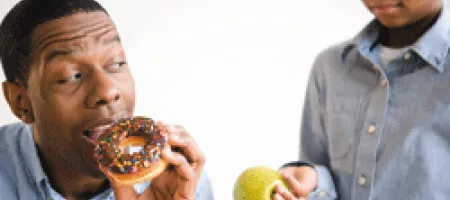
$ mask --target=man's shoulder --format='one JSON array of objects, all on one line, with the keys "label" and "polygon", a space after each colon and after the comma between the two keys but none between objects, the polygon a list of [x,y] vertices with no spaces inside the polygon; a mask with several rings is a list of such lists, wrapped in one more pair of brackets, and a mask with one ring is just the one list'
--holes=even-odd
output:
[{"label": "man's shoulder", "polygon": [[26,125],[22,123],[14,123],[6,125],[0,127],[0,181],[0,187],[10,187],[7,189],[1,190],[0,195],[8,194],[12,192],[11,188],[15,187],[17,179],[16,177],[17,173],[17,168],[19,160],[19,147],[21,135],[25,134],[28,130]]},{"label": "man's shoulder", "polygon": [[[15,148],[19,145],[20,137],[23,134],[27,134],[29,130],[28,130],[26,125],[20,122],[16,122],[18,123],[15,123],[4,125],[0,127],[0,149],[3,148]],[[1,149],[0,151],[0,155],[2,153]]]},{"label": "man's shoulder", "polygon": [[10,175],[14,173],[14,171],[17,167],[19,162],[23,162],[24,158],[20,156],[20,152],[23,152],[20,144],[24,144],[23,139],[26,138],[24,134],[30,134],[28,127],[22,123],[15,123],[6,125],[0,127],[0,173],[6,173]]}]

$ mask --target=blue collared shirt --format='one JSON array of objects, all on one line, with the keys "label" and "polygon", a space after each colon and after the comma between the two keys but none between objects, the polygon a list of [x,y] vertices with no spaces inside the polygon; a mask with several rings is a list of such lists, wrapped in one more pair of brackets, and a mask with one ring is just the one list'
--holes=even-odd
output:
[{"label": "blue collared shirt", "polygon": [[387,68],[383,69],[375,47],[381,25],[374,19],[359,35],[350,41],[332,47],[319,54],[313,66],[308,85],[303,114],[301,138],[300,160],[312,163],[319,174],[319,184],[317,189],[310,195],[309,199],[376,200],[450,200],[450,57],[449,53],[450,39],[450,17],[445,4],[439,18],[429,30],[405,52],[388,64]]},{"label": "blue collared shirt", "polygon": [[[63,196],[55,191],[50,184],[46,175],[43,170],[38,157],[36,148],[32,133],[31,127],[22,123],[16,123],[0,127],[0,199],[11,200],[64,200]],[[205,173],[203,173],[197,186],[196,195],[196,200],[213,200],[213,194],[211,185],[209,180]],[[112,190],[108,189],[94,197],[90,200],[114,200],[114,196]],[[149,183],[133,185],[138,193],[142,193],[147,187]]]}]

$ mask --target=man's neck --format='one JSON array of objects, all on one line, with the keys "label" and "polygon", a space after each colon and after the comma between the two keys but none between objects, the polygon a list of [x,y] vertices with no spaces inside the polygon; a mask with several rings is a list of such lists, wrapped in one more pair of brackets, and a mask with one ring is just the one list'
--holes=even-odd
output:
[{"label": "man's neck", "polygon": [[52,151],[36,144],[38,155],[43,169],[49,180],[50,184],[55,191],[62,195],[67,199],[88,199],[104,191],[109,187],[109,183],[106,178],[104,179],[96,178],[88,176],[80,172],[75,169],[66,161],[55,154],[52,154]]},{"label": "man's neck", "polygon": [[412,45],[436,22],[439,16],[440,11],[435,13],[416,22],[412,24],[407,25],[403,27],[395,28],[382,28],[380,36],[379,41],[383,46],[394,48],[400,48]]}]

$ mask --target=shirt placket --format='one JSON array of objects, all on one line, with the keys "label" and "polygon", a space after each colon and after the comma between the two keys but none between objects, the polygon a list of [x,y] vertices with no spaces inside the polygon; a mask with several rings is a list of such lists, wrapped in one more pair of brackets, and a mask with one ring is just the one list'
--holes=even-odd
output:
[{"label": "shirt placket", "polygon": [[366,115],[362,120],[364,120],[364,126],[360,134],[360,141],[358,146],[354,166],[354,174],[352,199],[358,200],[361,199],[370,199],[371,188],[375,171],[377,154],[377,150],[380,142],[389,95],[388,80],[383,72],[379,71],[379,68],[375,68],[380,76],[378,83],[368,97],[369,98]]}]

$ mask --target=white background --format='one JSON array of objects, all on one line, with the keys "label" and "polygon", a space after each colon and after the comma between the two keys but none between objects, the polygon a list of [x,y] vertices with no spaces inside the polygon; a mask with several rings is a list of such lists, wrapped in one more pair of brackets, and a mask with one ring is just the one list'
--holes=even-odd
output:
[{"label": "white background", "polygon": [[[196,139],[207,157],[206,169],[212,181],[217,200],[232,199],[233,184],[239,173],[250,166],[263,165],[276,169],[285,162],[297,159],[299,144],[299,130],[304,94],[308,76],[315,55],[328,46],[353,37],[372,17],[359,0],[329,0],[317,1],[295,0],[160,0],[122,1],[104,0],[100,1],[107,9],[118,26],[136,82],[137,96],[136,115],[144,115],[185,126]],[[0,98],[0,125],[16,121],[3,98]],[[0,0],[0,17],[1,19],[18,0]],[[5,79],[1,72],[0,81]]]}]

